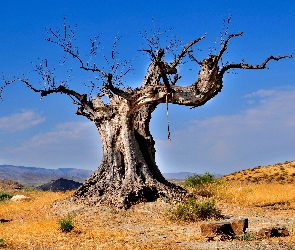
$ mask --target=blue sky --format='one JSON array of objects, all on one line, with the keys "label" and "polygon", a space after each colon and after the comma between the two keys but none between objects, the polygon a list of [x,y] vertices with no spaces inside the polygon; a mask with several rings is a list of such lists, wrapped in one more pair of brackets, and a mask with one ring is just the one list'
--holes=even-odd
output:
[{"label": "blue sky", "polygon": [[[46,35],[45,28],[62,27],[64,16],[68,24],[73,25],[77,24],[76,35],[80,50],[88,51],[90,38],[100,34],[104,55],[109,52],[115,36],[121,36],[118,47],[119,57],[123,59],[131,59],[134,69],[125,79],[127,86],[139,86],[150,59],[138,50],[144,48],[144,41],[138,33],[145,31],[151,33],[153,29],[170,30],[167,34],[178,38],[184,44],[206,33],[207,37],[196,46],[201,50],[196,54],[201,60],[216,46],[218,50],[220,33],[223,25],[223,19],[232,16],[228,31],[233,33],[243,31],[243,36],[232,39],[225,57],[232,62],[239,62],[243,59],[248,63],[259,64],[270,55],[287,55],[295,52],[295,4],[293,0],[285,1],[233,1],[190,1],[110,1],[17,1],[0,1],[0,70],[7,79],[24,74],[38,87],[39,78],[32,73],[32,64],[38,64],[38,58],[47,58],[50,65],[58,64],[62,54],[59,48],[45,41]],[[269,62],[267,70],[234,70],[225,76],[223,89],[220,94],[203,106],[192,110],[187,107],[169,105],[169,118],[172,141],[167,141],[167,125],[164,106],[160,105],[152,115],[151,130],[156,142],[156,160],[162,172],[181,172],[185,171],[201,173],[206,171],[223,174],[247,168],[295,159],[295,59],[286,59],[278,62]],[[100,163],[101,155],[101,142],[94,124],[82,117],[75,115],[76,108],[68,97],[60,95],[51,95],[41,100],[39,95],[32,92],[20,83],[16,83],[3,90],[3,99],[0,103],[0,164],[9,164],[50,168],[71,167],[95,170]],[[193,65],[185,65],[178,70],[183,77],[180,84],[189,85],[197,78],[198,68]],[[72,88],[78,87],[87,76],[82,72],[77,71],[71,83]]]}]

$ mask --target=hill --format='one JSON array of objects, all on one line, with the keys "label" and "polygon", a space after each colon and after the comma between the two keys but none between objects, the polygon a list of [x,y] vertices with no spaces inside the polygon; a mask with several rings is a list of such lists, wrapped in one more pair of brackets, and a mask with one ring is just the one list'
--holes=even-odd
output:
[{"label": "hill", "polygon": [[71,190],[76,190],[78,187],[82,185],[83,184],[72,180],[69,180],[61,178],[60,179],[51,181],[51,182],[44,184],[38,187],[40,190],[45,191],[51,191],[56,192],[61,191],[63,192]]},{"label": "hill", "polygon": [[283,184],[288,183],[295,183],[295,160],[293,161],[287,161],[283,163],[278,163],[273,165],[263,166],[258,166],[254,168],[238,171],[222,177],[221,179],[227,181],[239,181],[243,182],[262,183],[279,183]]}]

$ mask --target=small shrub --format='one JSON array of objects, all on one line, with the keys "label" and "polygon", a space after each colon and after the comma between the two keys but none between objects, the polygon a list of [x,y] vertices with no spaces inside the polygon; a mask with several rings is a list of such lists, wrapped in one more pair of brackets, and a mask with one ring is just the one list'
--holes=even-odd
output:
[{"label": "small shrub", "polygon": [[189,176],[185,181],[184,183],[184,187],[191,188],[195,194],[205,197],[210,197],[214,196],[214,192],[215,193],[218,186],[223,183],[221,180],[216,180],[214,176],[214,175],[211,174],[207,172],[202,176],[198,175]]},{"label": "small shrub", "polygon": [[1,238],[0,239],[0,248],[4,248],[8,245],[5,244],[5,239]]},{"label": "small shrub", "polygon": [[68,218],[62,219],[61,218],[58,222],[59,228],[62,232],[66,232],[66,233],[71,231],[74,227],[73,223],[72,218],[69,214],[67,217]]},{"label": "small shrub", "polygon": [[249,241],[253,240],[253,233],[249,232],[242,232],[242,234],[238,236],[239,235],[235,236],[236,241],[237,240],[244,241]]},{"label": "small shrub", "polygon": [[160,198],[164,203],[169,203],[170,201],[169,197],[163,196],[165,195],[160,195],[159,199]]},{"label": "small shrub", "polygon": [[186,221],[191,222],[209,219],[212,218],[216,218],[220,217],[220,211],[216,208],[214,200],[209,200],[201,202],[196,202],[198,201],[194,198],[189,198],[187,201],[182,204],[177,205],[174,209],[170,210],[167,214],[168,219],[172,221]]},{"label": "small shrub", "polygon": [[204,185],[209,184],[215,182],[215,176],[207,172],[202,176],[198,175],[188,176],[184,183],[185,188],[186,187],[194,187],[200,185]]},{"label": "small shrub", "polygon": [[10,199],[14,196],[13,195],[0,191],[0,201],[5,201]]},{"label": "small shrub", "polygon": [[282,170],[282,175],[289,175],[287,171],[285,169],[283,172]]}]

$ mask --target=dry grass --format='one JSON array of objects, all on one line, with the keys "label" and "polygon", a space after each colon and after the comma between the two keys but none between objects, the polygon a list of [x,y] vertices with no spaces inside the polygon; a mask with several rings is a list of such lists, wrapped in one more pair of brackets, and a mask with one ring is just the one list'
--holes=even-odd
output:
[{"label": "dry grass", "polygon": [[23,201],[15,202],[9,201],[0,203],[0,218],[4,218],[12,221],[8,223],[0,223],[0,238],[5,239],[5,243],[16,248],[23,248],[24,245],[29,247],[32,241],[35,244],[41,244],[45,238],[50,239],[54,238],[57,231],[56,217],[49,214],[49,207],[54,201],[65,198],[70,193],[58,193],[33,191],[20,191],[16,194],[24,194],[32,199],[29,201]]},{"label": "dry grass", "polygon": [[295,209],[295,161],[289,161],[263,167],[259,166],[255,168],[243,170],[220,178],[226,183],[215,191],[215,195],[221,200],[235,204],[247,206],[267,206],[275,208]]},{"label": "dry grass", "polygon": [[264,184],[246,184],[242,182],[232,182],[232,183],[224,185],[217,190],[215,195],[218,199],[228,203],[240,205],[245,206],[275,206],[273,207],[284,206],[282,208],[295,209],[295,184],[280,184],[274,183]]}]

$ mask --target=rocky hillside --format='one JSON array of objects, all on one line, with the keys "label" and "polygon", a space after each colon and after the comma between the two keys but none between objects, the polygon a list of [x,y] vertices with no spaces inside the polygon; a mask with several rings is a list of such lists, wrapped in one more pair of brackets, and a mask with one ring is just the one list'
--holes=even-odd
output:
[{"label": "rocky hillside", "polygon": [[15,190],[23,188],[24,187],[20,184],[14,181],[5,179],[4,180],[0,180],[0,191],[4,191]]},{"label": "rocky hillside", "polygon": [[38,187],[43,191],[55,191],[53,192],[64,191],[75,190],[83,184],[72,180],[68,180],[63,178],[61,178],[57,180],[52,180],[51,182],[44,184]]},{"label": "rocky hillside", "polygon": [[228,181],[237,181],[257,183],[283,183],[281,184],[290,183],[295,183],[295,160],[293,161],[287,161],[283,163],[279,163],[272,165],[264,166],[260,166],[253,168],[248,169],[239,171],[222,177],[223,180]]}]

